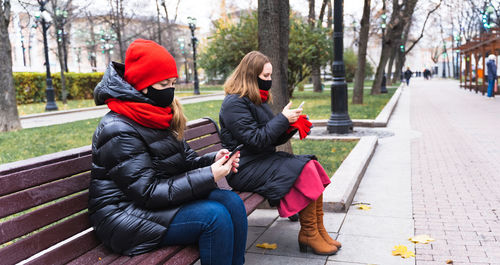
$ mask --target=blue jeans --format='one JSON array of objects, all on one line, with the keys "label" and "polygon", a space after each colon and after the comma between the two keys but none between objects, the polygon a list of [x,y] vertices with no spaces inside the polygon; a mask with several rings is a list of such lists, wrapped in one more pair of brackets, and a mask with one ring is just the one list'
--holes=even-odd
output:
[{"label": "blue jeans", "polygon": [[248,226],[245,207],[240,197],[235,193],[230,191],[215,189],[209,195],[207,199],[190,202],[182,206],[172,221],[162,241],[162,246],[169,245],[188,245],[198,243],[199,247],[200,257],[202,265],[210,264],[211,265],[239,265],[244,264],[244,259]]},{"label": "blue jeans", "polygon": [[493,96],[494,91],[495,79],[490,79],[488,80],[487,97],[493,97],[494,95]]}]

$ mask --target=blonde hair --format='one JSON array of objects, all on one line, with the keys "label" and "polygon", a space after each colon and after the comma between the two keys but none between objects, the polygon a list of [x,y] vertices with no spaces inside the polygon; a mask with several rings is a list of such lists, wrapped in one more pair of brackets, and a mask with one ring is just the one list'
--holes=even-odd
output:
[{"label": "blonde hair", "polygon": [[184,133],[186,127],[187,119],[183,112],[183,110],[182,106],[177,98],[174,98],[174,99],[170,107],[171,107],[173,113],[173,117],[169,128],[175,133],[177,137],[176,138],[180,141],[183,139]]},{"label": "blonde hair", "polygon": [[[262,72],[265,64],[270,62],[269,58],[263,54],[257,51],[252,51],[245,55],[238,66],[228,78],[224,84],[224,89],[226,94],[238,94],[242,97],[246,96],[255,104],[259,105],[262,103],[258,86],[257,79]],[[270,93],[268,101],[272,102]]]}]

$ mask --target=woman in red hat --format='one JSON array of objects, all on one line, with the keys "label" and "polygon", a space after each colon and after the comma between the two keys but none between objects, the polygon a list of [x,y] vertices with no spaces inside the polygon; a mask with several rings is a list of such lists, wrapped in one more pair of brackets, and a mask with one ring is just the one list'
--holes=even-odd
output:
[{"label": "woman in red hat", "polygon": [[243,144],[242,155],[238,172],[229,174],[227,178],[229,184],[237,190],[256,192],[267,198],[271,205],[277,206],[280,216],[289,217],[298,213],[301,227],[298,237],[298,241],[301,252],[306,252],[308,248],[312,248],[313,252],[320,255],[334,255],[341,246],[339,242],[331,238],[323,224],[323,198],[322,194],[326,186],[330,183],[330,179],[314,155],[295,155],[284,152],[276,152],[276,146],[286,143],[298,130],[301,139],[306,138],[312,125],[302,113],[302,108],[290,109],[291,102],[277,115],[273,114],[268,104],[270,97],[272,66],[268,57],[257,51],[252,51],[245,56],[224,85],[226,96],[220,109],[219,120],[221,128],[221,139],[224,147],[231,149],[238,145]]},{"label": "woman in red hat", "polygon": [[178,76],[175,60],[164,48],[152,41],[137,39],[129,46],[126,53],[125,65],[114,62],[107,69],[102,80],[93,91],[96,105],[107,104],[111,111],[102,118],[94,134],[92,144],[92,163],[89,205],[90,220],[98,236],[104,244],[117,253],[128,255],[144,253],[165,245],[182,245],[198,243],[202,264],[243,264],[247,232],[247,219],[244,205],[237,193],[218,189],[215,182],[231,172],[237,172],[239,153],[229,158],[227,149],[199,157],[182,138],[186,123],[180,103],[174,96],[174,85]]}]

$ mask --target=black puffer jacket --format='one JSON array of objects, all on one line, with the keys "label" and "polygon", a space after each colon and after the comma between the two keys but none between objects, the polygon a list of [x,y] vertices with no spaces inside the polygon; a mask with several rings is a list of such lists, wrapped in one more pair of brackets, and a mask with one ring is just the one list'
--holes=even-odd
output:
[{"label": "black puffer jacket", "polygon": [[285,133],[289,127],[289,123],[286,117],[280,113],[274,116],[268,104],[255,105],[248,97],[239,97],[236,93],[225,97],[221,107],[219,118],[221,129],[221,138],[224,147],[230,150],[240,144],[245,145],[241,152],[238,173],[228,175],[227,181],[235,190],[256,192],[267,198],[272,205],[276,205],[279,201],[290,189],[301,172],[306,163],[312,159],[317,159],[312,155],[294,155],[284,152],[276,152],[276,146],[286,143],[296,131],[289,134]]},{"label": "black puffer jacket", "polygon": [[[183,203],[206,197],[216,187],[210,166],[214,160],[214,153],[200,157],[183,141],[178,141],[170,130],[163,130],[147,128],[124,116],[111,111],[103,117],[94,134],[92,145],[92,162],[89,207],[90,219],[98,237],[115,252],[127,255],[134,255],[152,250],[158,246],[171,221]],[[150,103],[148,99],[123,80],[123,65],[113,63],[107,70],[102,80],[95,89],[94,96],[97,105],[103,104],[107,98],[118,98],[123,100]]]}]

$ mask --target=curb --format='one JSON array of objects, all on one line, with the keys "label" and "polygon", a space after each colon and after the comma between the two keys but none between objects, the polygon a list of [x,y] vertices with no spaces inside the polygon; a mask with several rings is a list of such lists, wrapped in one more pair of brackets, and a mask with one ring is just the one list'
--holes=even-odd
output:
[{"label": "curb", "polygon": [[[369,119],[352,119],[353,126],[358,127],[386,127],[390,117],[401,95],[402,85],[400,85],[391,98],[378,115],[375,120]],[[327,126],[328,120],[324,119],[322,120],[311,120],[314,126]]]},{"label": "curb", "polygon": [[67,110],[49,112],[33,114],[25,115],[19,117],[20,120],[37,118],[42,117],[53,116],[62,115],[70,113],[80,112],[89,111],[99,110],[108,108],[107,105],[101,105],[103,106],[99,106],[83,108]]},{"label": "curb", "polygon": [[325,212],[346,212],[351,204],[355,194],[367,168],[377,145],[378,139],[376,136],[363,136],[348,156],[342,163],[335,173],[331,178],[333,183],[326,188],[323,194],[323,205]]}]

